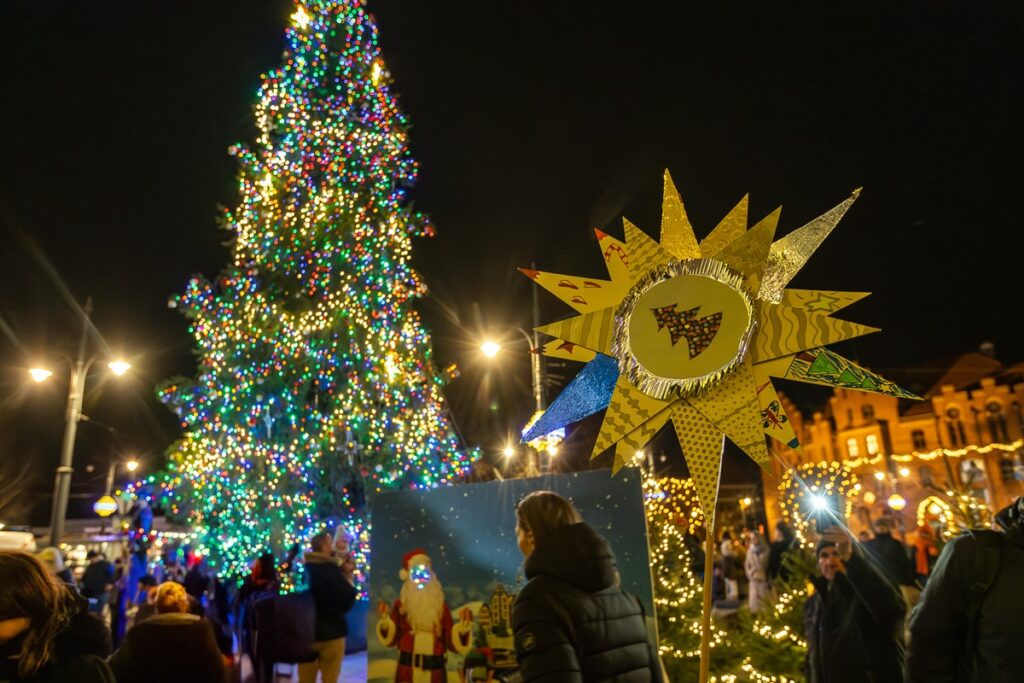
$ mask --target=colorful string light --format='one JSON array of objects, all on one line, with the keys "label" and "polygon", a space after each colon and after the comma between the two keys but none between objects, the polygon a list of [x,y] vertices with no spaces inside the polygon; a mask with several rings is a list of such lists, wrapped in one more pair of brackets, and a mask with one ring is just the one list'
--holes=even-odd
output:
[{"label": "colorful string light", "polygon": [[175,379],[159,388],[160,398],[178,414],[186,434],[171,450],[168,471],[152,480],[156,494],[171,512],[188,518],[222,574],[241,575],[260,552],[270,550],[280,555],[331,520],[350,529],[358,564],[367,562],[367,531],[361,520],[367,495],[384,490],[445,485],[464,474],[470,458],[459,446],[443,412],[442,381],[432,362],[430,340],[411,302],[426,290],[410,263],[412,237],[434,234],[428,219],[408,208],[406,191],[418,173],[407,147],[407,122],[391,92],[377,42],[377,28],[360,0],[311,0],[296,4],[281,65],[263,77],[254,114],[258,130],[254,145],[236,145],[229,150],[240,162],[238,207],[223,212],[222,224],[234,237],[231,262],[214,282],[196,276],[171,303],[187,317],[198,348],[198,372],[195,380]]}]

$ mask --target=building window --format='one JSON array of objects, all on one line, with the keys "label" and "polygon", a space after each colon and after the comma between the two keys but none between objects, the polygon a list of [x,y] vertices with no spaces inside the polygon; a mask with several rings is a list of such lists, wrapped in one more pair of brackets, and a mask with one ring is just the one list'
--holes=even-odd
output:
[{"label": "building window", "polygon": [[878,439],[877,435],[873,434],[868,434],[866,437],[866,448],[868,455],[876,455],[879,451]]},{"label": "building window", "polygon": [[846,412],[847,418],[847,425],[848,427],[853,425],[853,410],[849,408],[848,408]]},{"label": "building window", "polygon": [[927,443],[924,431],[920,430],[912,430],[911,435],[914,450],[920,450],[918,451],[927,449]]},{"label": "building window", "polygon": [[994,400],[988,402],[985,409],[989,432],[993,442],[1005,442],[1009,441],[1007,433],[1006,421],[1002,405],[999,401]]},{"label": "building window", "polygon": [[955,406],[949,406],[945,412],[947,420],[947,427],[950,442],[952,446],[967,446],[967,441],[964,426],[960,416],[960,410]]},{"label": "building window", "polygon": [[874,406],[870,404],[862,404],[861,409],[862,417],[867,421],[872,421],[875,417],[875,413]]},{"label": "building window", "polygon": [[933,474],[931,468],[926,465],[919,468],[919,476],[922,486],[928,487],[933,485]]},{"label": "building window", "polygon": [[856,438],[849,438],[846,443],[849,458],[855,458],[860,455],[859,446],[858,442]]},{"label": "building window", "polygon": [[1010,458],[1003,458],[999,460],[1000,475],[1003,482],[1011,482],[1016,480],[1016,473],[1014,460]]},{"label": "building window", "polygon": [[985,472],[983,468],[983,463],[977,459],[965,459],[960,464],[960,477],[963,484],[971,488],[981,488],[985,486],[986,482]]}]

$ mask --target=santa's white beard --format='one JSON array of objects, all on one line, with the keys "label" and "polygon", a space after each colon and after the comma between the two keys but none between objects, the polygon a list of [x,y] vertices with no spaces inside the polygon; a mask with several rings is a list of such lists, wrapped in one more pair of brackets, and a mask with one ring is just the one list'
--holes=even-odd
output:
[{"label": "santa's white beard", "polygon": [[429,632],[434,633],[442,618],[444,603],[444,595],[442,586],[432,571],[430,579],[420,590],[411,579],[406,579],[401,589],[400,596],[401,603],[414,632]]}]

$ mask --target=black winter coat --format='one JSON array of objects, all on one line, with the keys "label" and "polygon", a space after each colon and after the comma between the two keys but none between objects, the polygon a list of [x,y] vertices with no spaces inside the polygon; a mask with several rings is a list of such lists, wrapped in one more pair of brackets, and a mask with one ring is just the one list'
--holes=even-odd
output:
[{"label": "black winter coat", "polygon": [[347,637],[346,614],[350,611],[356,599],[357,591],[346,579],[340,567],[333,557],[316,552],[307,552],[304,558],[309,587],[315,606],[315,641],[320,642]]},{"label": "black winter coat", "polygon": [[876,564],[890,581],[897,585],[912,585],[914,581],[914,569],[906,549],[903,544],[889,533],[883,533],[870,540],[863,543],[862,548],[868,556],[874,560]]},{"label": "black winter coat", "polygon": [[522,677],[525,682],[564,683],[595,683],[605,681],[624,683],[662,682],[660,662],[649,638],[643,609],[638,600],[620,588],[613,555],[606,541],[584,522],[560,528],[542,541],[526,559],[524,569],[528,582],[515,598],[512,615],[516,651]]},{"label": "black winter coat", "polygon": [[[965,613],[972,585],[980,568],[976,563],[979,553],[979,540],[970,534],[960,535],[945,546],[910,620],[910,639],[907,661],[907,683],[942,683],[963,682],[1006,683],[1024,681],[1024,589],[1024,513],[1019,502],[997,513],[996,520],[1006,533],[995,538],[999,557],[999,569],[977,608],[974,624],[974,643],[967,643],[968,621]],[[970,661],[961,662],[968,652]]]},{"label": "black winter coat", "polygon": [[136,625],[127,632],[122,645],[108,661],[118,683],[178,683],[185,681],[192,683],[222,683],[225,679],[225,666],[210,623],[192,614],[170,613],[155,615]]},{"label": "black winter coat", "polygon": [[845,564],[846,573],[838,573],[831,585],[822,577],[813,578],[815,593],[807,601],[804,614],[805,632],[808,645],[807,672],[809,683],[902,683],[903,652],[902,631],[905,613],[905,602],[895,586],[869,561],[856,552]]},{"label": "black winter coat", "polygon": [[23,683],[114,683],[114,677],[105,661],[110,652],[111,642],[110,632],[102,621],[94,615],[86,613],[87,602],[80,597],[80,611],[71,621],[67,629],[59,634],[54,641],[54,660],[43,668],[33,677],[27,679],[17,678],[17,660],[11,658],[20,651],[21,638],[10,641],[0,649],[0,682]]}]

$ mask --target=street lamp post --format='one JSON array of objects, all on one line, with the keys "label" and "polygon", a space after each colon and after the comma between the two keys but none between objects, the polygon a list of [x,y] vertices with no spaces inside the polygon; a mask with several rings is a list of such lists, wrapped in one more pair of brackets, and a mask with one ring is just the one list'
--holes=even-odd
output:
[{"label": "street lamp post", "polygon": [[89,365],[85,359],[88,338],[89,318],[92,307],[91,298],[87,298],[83,310],[83,322],[77,357],[72,368],[66,407],[64,432],[60,460],[55,476],[54,497],[52,506],[50,547],[58,547],[63,536],[72,475],[73,452],[78,423],[80,419],[85,386],[86,373]]},{"label": "street lamp post", "polygon": [[135,472],[139,466],[139,462],[133,458],[122,460],[113,456],[110,462],[107,475],[105,492],[107,496],[112,495],[113,487],[117,466],[123,464],[128,472]]},{"label": "street lamp post", "polygon": [[[91,320],[92,302],[91,298],[87,298],[82,309],[82,330],[77,355],[71,366],[65,416],[65,427],[62,442],[59,467],[56,468],[53,500],[51,512],[51,523],[50,546],[58,547],[63,536],[73,470],[73,455],[78,423],[83,419],[82,408],[87,374],[97,356],[86,358]],[[124,361],[119,360],[109,363],[109,367],[117,375],[123,375],[132,366]],[[38,382],[44,381],[52,375],[51,371],[41,368],[34,368],[29,371],[33,379]]]},{"label": "street lamp post", "polygon": [[[535,415],[546,410],[545,380],[543,360],[538,333],[534,330],[532,335],[522,328],[516,325],[504,325],[504,327],[514,330],[525,340],[530,354],[531,368],[531,386],[534,402]],[[532,448],[527,450],[528,463],[524,472],[527,476],[532,476],[551,470],[551,459],[555,456],[557,447],[550,447],[548,451],[549,457],[545,463],[541,461],[539,449]],[[480,347],[481,352],[489,358],[494,358],[501,350],[501,344],[493,340],[485,340]],[[503,451],[507,461],[515,452],[508,445]],[[537,316],[536,290],[534,292],[534,316]],[[535,456],[533,460],[529,460],[531,453]]]},{"label": "street lamp post", "polygon": [[[544,369],[542,364],[543,358],[540,352],[539,340],[535,331],[532,337],[525,329],[515,325],[504,325],[504,326],[519,333],[525,340],[530,353],[531,367],[531,387],[535,405],[535,411],[543,411],[546,406],[543,373]],[[494,358],[502,349],[502,345],[494,340],[488,339],[479,346],[482,353],[489,358]]]}]

